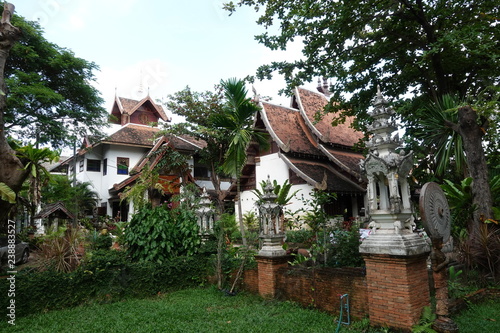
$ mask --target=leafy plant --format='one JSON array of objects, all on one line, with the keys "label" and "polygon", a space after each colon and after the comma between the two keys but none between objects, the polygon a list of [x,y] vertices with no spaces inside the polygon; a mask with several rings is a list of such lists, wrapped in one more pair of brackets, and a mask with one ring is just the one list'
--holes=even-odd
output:
[{"label": "leafy plant", "polygon": [[421,332],[430,333],[436,333],[436,332],[433,328],[432,330],[432,325],[436,319],[436,316],[432,310],[431,307],[427,306],[423,308],[422,315],[419,321],[418,325],[413,326],[412,328],[412,332],[417,333],[423,333]]},{"label": "leafy plant", "polygon": [[80,249],[82,245],[83,237],[80,228],[66,227],[62,227],[45,237],[39,247],[43,265],[40,266],[41,269],[52,268],[58,272],[69,272],[74,270],[79,266],[81,256]]},{"label": "leafy plant", "polygon": [[448,180],[444,180],[444,182],[441,186],[447,197],[452,215],[453,227],[453,234],[456,238],[461,230],[467,228],[468,221],[472,218],[472,213],[477,209],[472,203],[472,188],[471,186],[473,179],[469,177],[462,180],[458,185]]},{"label": "leafy plant", "polygon": [[[275,202],[279,205],[284,206],[288,204],[291,200],[300,190],[297,190],[292,193],[290,193],[292,185],[288,182],[288,178],[282,185],[278,184],[276,180],[272,181],[273,192],[276,196]],[[268,184],[268,181],[262,181],[260,182],[261,189],[256,189],[252,192],[257,196],[258,200],[256,201],[257,205],[263,202],[263,198],[265,193],[265,189]]]},{"label": "leafy plant", "polygon": [[154,208],[144,208],[134,215],[130,223],[125,232],[125,241],[128,247],[127,250],[132,259],[142,261],[150,261],[162,263],[170,258],[181,255],[191,255],[195,253],[201,242],[198,232],[199,230],[195,214],[193,210],[184,209],[180,207],[171,210],[164,206],[159,206]]},{"label": "leafy plant", "polygon": [[5,183],[1,182],[0,182],[0,199],[6,201],[10,203],[15,203],[16,195],[16,193],[8,186]]}]

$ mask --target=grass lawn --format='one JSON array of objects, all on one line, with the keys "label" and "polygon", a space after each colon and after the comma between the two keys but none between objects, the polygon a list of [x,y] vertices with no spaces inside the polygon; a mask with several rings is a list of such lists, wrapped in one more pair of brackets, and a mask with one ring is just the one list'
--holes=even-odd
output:
[{"label": "grass lawn", "polygon": [[317,311],[307,310],[288,302],[283,303],[263,300],[256,296],[248,295],[226,296],[214,289],[188,289],[160,296],[153,299],[133,299],[117,303],[89,305],[16,319],[16,325],[8,328],[4,319],[0,325],[0,332],[52,332],[160,332],[291,332],[335,332],[337,325],[334,317]]},{"label": "grass lawn", "polygon": [[[289,302],[266,301],[257,296],[245,294],[234,296],[227,296],[214,289],[187,289],[148,299],[134,299],[108,304],[95,304],[30,316],[16,319],[16,326],[8,325],[5,319],[0,322],[0,332],[34,332],[38,333],[49,332],[53,333],[58,332],[167,332],[172,333],[207,332],[256,332],[260,333],[271,332],[335,332],[337,328],[336,317],[313,310],[304,309],[297,305]],[[471,333],[500,332],[500,303],[498,299],[491,299],[477,305],[472,304],[468,309],[453,317],[459,328],[461,333]],[[365,320],[352,323],[350,327],[342,325],[340,332],[387,332],[382,329],[368,328],[369,322]]]},{"label": "grass lawn", "polygon": [[500,300],[493,298],[479,304],[471,304],[468,309],[453,317],[454,321],[459,325],[460,333],[475,333],[500,332]]}]

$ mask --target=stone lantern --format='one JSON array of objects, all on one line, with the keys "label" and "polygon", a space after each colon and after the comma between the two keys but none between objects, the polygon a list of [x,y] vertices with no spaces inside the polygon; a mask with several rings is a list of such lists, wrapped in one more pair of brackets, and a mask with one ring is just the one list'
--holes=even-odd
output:
[{"label": "stone lantern", "polygon": [[282,230],[280,217],[282,212],[282,207],[275,202],[277,197],[274,193],[274,187],[268,179],[264,188],[264,194],[262,198],[262,202],[259,206],[260,234],[260,238],[262,239],[262,247],[259,252],[259,256],[275,257],[280,256],[286,256],[286,251],[281,247],[285,236]]},{"label": "stone lantern", "polygon": [[392,135],[398,129],[392,117],[395,111],[390,107],[378,88],[377,94],[373,101],[373,110],[368,114],[374,119],[368,130],[372,134],[367,144],[369,152],[365,160],[361,164],[368,179],[367,195],[368,203],[367,211],[371,219],[371,235],[364,241],[360,248],[361,253],[380,253],[398,255],[404,255],[415,254],[429,251],[429,247],[423,239],[412,231],[415,225],[410,197],[410,190],[408,180],[409,173],[413,165],[413,155],[411,151],[407,153],[401,148],[398,134]]},{"label": "stone lantern", "polygon": [[205,240],[209,235],[213,233],[213,227],[215,211],[212,208],[212,203],[207,192],[204,186],[199,205],[199,207],[196,211],[197,218],[197,222],[199,227],[199,232],[202,236]]}]

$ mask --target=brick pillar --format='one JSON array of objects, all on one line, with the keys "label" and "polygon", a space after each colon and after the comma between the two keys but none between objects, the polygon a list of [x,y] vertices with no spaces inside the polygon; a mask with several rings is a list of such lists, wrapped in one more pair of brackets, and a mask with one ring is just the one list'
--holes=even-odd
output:
[{"label": "brick pillar", "polygon": [[280,256],[276,257],[264,256],[256,256],[256,260],[258,265],[258,289],[259,293],[262,297],[271,298],[275,297],[279,278],[277,272],[280,268],[287,267],[291,256]]},{"label": "brick pillar", "polygon": [[386,254],[364,254],[364,258],[366,265],[366,277],[368,294],[369,314],[371,325],[378,326],[386,326],[399,329],[410,330],[412,326],[418,323],[421,315],[422,308],[430,305],[430,296],[427,266],[427,261],[428,253],[409,256],[398,256]]}]

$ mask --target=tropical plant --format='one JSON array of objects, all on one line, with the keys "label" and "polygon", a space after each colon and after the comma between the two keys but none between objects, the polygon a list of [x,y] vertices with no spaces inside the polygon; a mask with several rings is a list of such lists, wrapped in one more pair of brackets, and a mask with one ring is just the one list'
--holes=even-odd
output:
[{"label": "tropical plant", "polygon": [[167,205],[163,205],[152,208],[147,206],[143,208],[135,214],[125,230],[125,240],[127,251],[133,260],[158,262],[163,263],[170,258],[177,256],[185,255],[190,256],[197,252],[201,242],[195,211],[199,197],[195,193],[193,187],[185,187],[181,194],[173,198],[173,201],[179,203],[171,208]]},{"label": "tropical plant", "polygon": [[42,263],[38,268],[43,269],[52,268],[58,272],[69,272],[75,270],[80,263],[82,254],[80,250],[84,238],[80,229],[71,227],[61,227],[47,234],[39,245],[40,251],[40,255]]},{"label": "tropical plant", "polygon": [[[287,179],[282,185],[278,184],[276,180],[273,180],[272,184],[273,188],[273,191],[276,196],[275,203],[281,206],[285,206],[285,205],[289,204],[292,199],[300,190],[297,190],[292,193],[290,193],[292,186]],[[265,189],[268,183],[264,180],[260,182],[261,189],[256,189],[252,191],[257,197],[256,205],[262,203],[265,192]]]},{"label": "tropical plant", "polygon": [[50,163],[58,161],[60,153],[59,151],[54,151],[48,148],[35,148],[31,143],[25,146],[16,148],[18,158],[23,162],[24,168],[28,173],[29,188],[27,201],[30,214],[30,224],[34,226],[34,218],[37,209],[41,203],[41,187],[45,185],[49,180],[51,176],[49,172],[43,165],[43,163]]},{"label": "tropical plant", "polygon": [[472,178],[469,177],[462,180],[459,184],[455,184],[449,180],[445,179],[443,184],[441,186],[448,200],[451,212],[452,224],[452,233],[457,239],[462,229],[467,229],[469,221],[472,219],[472,213],[476,208],[472,200],[472,193],[471,188]]},{"label": "tropical plant", "polygon": [[412,328],[412,332],[417,333],[436,333],[436,332],[432,327],[433,324],[437,317],[436,316],[432,310],[431,306],[427,306],[423,308],[421,317],[418,324],[413,326]]},{"label": "tropical plant", "polygon": [[253,120],[259,108],[251,99],[247,97],[247,92],[244,81],[231,78],[226,81],[222,80],[221,85],[223,89],[226,103],[225,106],[225,113],[214,115],[214,126],[227,130],[230,141],[229,146],[225,155],[225,159],[221,169],[226,173],[236,177],[238,204],[238,212],[240,229],[244,247],[247,243],[243,222],[243,217],[241,205],[241,177],[242,169],[246,161],[246,152],[251,141],[255,141],[261,148],[266,149],[269,145],[267,137],[265,133],[255,130],[253,126]]},{"label": "tropical plant", "polygon": [[67,209],[77,217],[81,219],[88,215],[92,215],[99,201],[99,195],[93,188],[91,182],[77,182],[75,185],[67,176],[61,175],[51,175],[51,177],[47,184],[41,189],[43,204],[48,204],[55,203],[59,201],[63,203]]},{"label": "tropical plant", "polygon": [[213,120],[219,115],[225,113],[224,102],[224,97],[221,86],[216,84],[214,92],[208,91],[200,93],[192,91],[189,87],[172,95],[168,95],[168,101],[165,106],[175,114],[180,116],[186,121],[178,124],[170,124],[166,129],[167,133],[178,135],[188,135],[193,138],[204,142],[206,144],[197,152],[197,156],[199,162],[207,166],[209,176],[214,187],[215,197],[215,205],[219,215],[225,213],[225,199],[230,193],[230,189],[224,190],[221,186],[223,179],[230,178],[220,169],[224,161],[224,156],[229,144],[229,138],[225,129],[216,127]]},{"label": "tropical plant", "polygon": [[450,164],[453,163],[453,171],[462,177],[467,174],[467,165],[461,136],[446,124],[449,122],[454,123],[458,122],[458,107],[465,103],[452,95],[447,94],[442,96],[437,102],[431,102],[422,112],[419,123],[415,124],[415,128],[412,132],[413,139],[417,139],[422,143],[416,147],[423,147],[426,154],[431,154],[433,164],[429,169],[435,171],[436,176],[442,176],[450,171]]},{"label": "tropical plant", "polygon": [[0,183],[0,199],[6,201],[10,203],[15,203],[16,195],[16,193],[8,186],[5,183],[1,182]]}]

